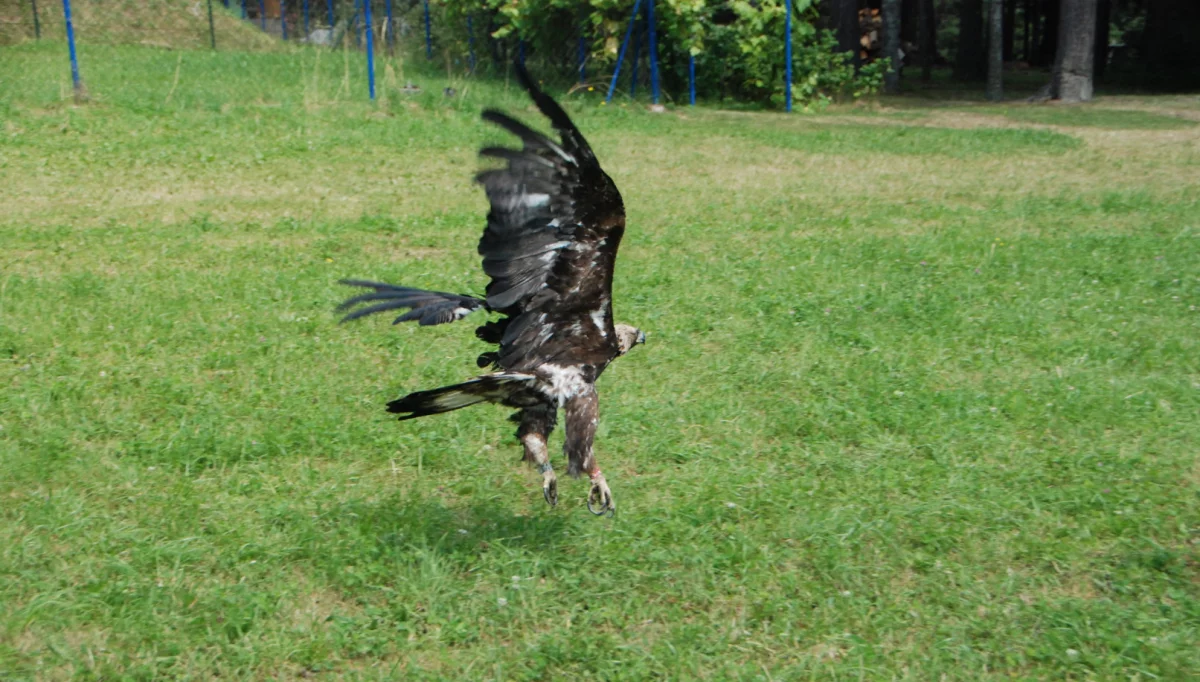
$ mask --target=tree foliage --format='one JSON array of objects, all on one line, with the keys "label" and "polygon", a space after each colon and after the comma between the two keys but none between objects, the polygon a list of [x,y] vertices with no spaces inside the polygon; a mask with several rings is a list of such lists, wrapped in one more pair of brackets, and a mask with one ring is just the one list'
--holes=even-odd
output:
[{"label": "tree foliage", "polygon": [[[689,55],[695,59],[698,95],[703,98],[781,104],[784,94],[784,0],[657,0],[655,8],[658,54],[663,87],[668,94],[686,92]],[[612,74],[631,18],[634,0],[439,0],[434,6],[443,17],[439,40],[465,46],[467,17],[471,17],[479,52],[501,68],[522,40],[530,57],[563,73],[575,74],[580,35],[584,38],[587,72],[595,83]],[[817,15],[813,0],[794,0],[793,5],[793,92],[795,100],[805,106],[819,105],[834,99],[856,98],[878,90],[884,65],[871,65],[856,72],[849,52],[839,52],[833,33],[816,27]],[[640,59],[646,60],[645,12],[647,2],[643,0],[639,14]],[[628,82],[634,51],[631,45],[626,54],[621,80]],[[644,62],[639,70],[639,81],[648,77]]]}]

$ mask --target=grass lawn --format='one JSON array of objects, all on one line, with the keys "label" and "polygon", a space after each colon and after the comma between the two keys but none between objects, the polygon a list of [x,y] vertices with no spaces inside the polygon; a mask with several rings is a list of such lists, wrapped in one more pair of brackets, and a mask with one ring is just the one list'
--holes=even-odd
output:
[{"label": "grass lawn", "polygon": [[[408,391],[461,380],[475,373],[473,324],[390,327],[383,318],[339,326],[332,307],[350,292],[335,283],[347,275],[471,293],[485,285],[475,253],[486,202],[471,181],[480,144],[509,140],[477,119],[483,106],[500,105],[537,121],[515,84],[452,81],[460,94],[443,98],[441,79],[398,61],[384,63],[380,105],[364,103],[359,57],[305,52],[242,54],[89,47],[81,53],[92,103],[72,105],[60,44],[0,49],[0,679],[640,679],[1183,680],[1200,678],[1200,113],[1196,98],[1111,97],[1086,107],[885,102],[879,109],[800,115],[598,105],[597,92],[569,97],[567,105],[624,194],[630,222],[617,269],[616,316],[647,331],[649,343],[613,365],[602,380],[598,454],[620,508],[611,521],[585,512],[586,481],[561,480],[559,509],[545,507],[537,474],[521,465],[507,410],[484,406],[409,423],[391,421],[382,404]],[[397,89],[411,78],[425,89],[407,100]]]}]

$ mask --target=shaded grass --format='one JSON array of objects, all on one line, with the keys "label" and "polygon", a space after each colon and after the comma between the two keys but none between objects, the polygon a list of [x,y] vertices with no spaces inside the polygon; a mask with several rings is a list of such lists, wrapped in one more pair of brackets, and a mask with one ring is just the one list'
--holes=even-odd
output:
[{"label": "shaded grass", "polygon": [[1071,127],[1091,127],[1116,130],[1162,130],[1183,129],[1196,126],[1197,122],[1179,116],[1150,111],[1082,106],[1028,106],[1019,105],[1003,107],[984,107],[979,110],[997,113],[1016,121]]},{"label": "shaded grass", "polygon": [[478,144],[504,138],[478,124],[476,112],[490,103],[529,111],[504,83],[461,83],[458,99],[440,97],[443,79],[411,69],[426,93],[370,107],[337,86],[341,64],[303,53],[246,57],[184,53],[179,88],[166,100],[177,56],[123,48],[104,53],[140,79],[95,75],[96,106],[69,107],[36,75],[56,72],[60,55],[27,45],[0,58],[4,123],[0,159],[0,419],[0,678],[183,677],[377,679],[503,679],[1092,678],[1197,676],[1197,388],[1200,203],[1176,178],[1195,163],[1192,131],[1137,131],[1145,145],[1017,129],[953,129],[701,111],[679,116],[569,103],[624,195],[631,220],[616,280],[618,317],[646,329],[651,341],[605,373],[598,452],[622,509],[610,522],[583,513],[584,483],[564,480],[562,509],[544,509],[535,475],[522,469],[504,410],[480,408],[400,426],[379,410],[397,393],[469,377],[478,348],[469,327],[391,328],[383,321],[337,326],[338,277],[365,276],[462,292],[483,287],[474,251],[485,205],[469,180]]}]

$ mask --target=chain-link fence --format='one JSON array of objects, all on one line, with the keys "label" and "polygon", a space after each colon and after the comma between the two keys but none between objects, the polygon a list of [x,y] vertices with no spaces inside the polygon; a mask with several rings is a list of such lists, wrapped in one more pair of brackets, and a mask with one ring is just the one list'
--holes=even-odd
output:
[{"label": "chain-link fence", "polygon": [[[611,4],[603,18],[585,20],[578,6],[556,6],[523,28],[492,2],[431,4],[429,0],[0,0],[0,46],[33,40],[65,45],[77,98],[87,98],[89,75],[111,65],[87,62],[87,46],[138,46],[177,50],[301,53],[297,48],[356,51],[367,86],[361,93],[374,98],[378,55],[418,57],[456,77],[487,71],[503,73],[513,61],[530,59],[541,77],[588,84],[611,100],[615,93],[647,94],[655,104],[662,97],[696,102],[697,52],[679,39],[664,41],[660,25],[669,29],[680,20],[678,8],[664,3],[668,14],[656,19],[655,0],[631,0]],[[755,58],[775,69],[787,62],[786,106],[791,104],[791,51],[793,2],[779,0],[780,35],[785,37],[787,51]],[[709,70],[724,68],[715,51],[707,58]],[[783,72],[766,79],[782,82]]]},{"label": "chain-link fence", "polygon": [[[454,78],[486,70],[503,73],[513,61],[533,60],[540,77],[588,84],[611,100],[619,90],[634,98],[640,91],[656,104],[663,97],[695,103],[698,70],[708,74],[707,96],[729,97],[749,88],[762,97],[791,109],[793,67],[801,68],[800,84],[809,99],[858,88],[854,81],[861,76],[806,22],[798,29],[792,15],[814,6],[812,0],[766,0],[753,21],[733,21],[723,28],[713,14],[709,52],[700,52],[687,37],[701,28],[679,27],[687,12],[667,2],[656,15],[656,0],[620,0],[600,9],[590,3],[554,2],[525,14],[514,13],[516,5],[495,5],[488,0],[432,3],[428,0],[0,0],[0,45],[32,40],[62,42],[67,48],[76,99],[87,99],[89,75],[112,64],[87,63],[86,46],[137,46],[173,49],[303,54],[332,49],[362,53],[352,60],[368,87],[354,90],[375,99],[378,56],[422,58]],[[802,53],[792,53],[793,34],[809,36]]]},{"label": "chain-link fence", "polygon": [[0,46],[32,41],[61,43],[70,66],[78,98],[86,97],[89,74],[113,65],[86,61],[88,46],[137,46],[176,50],[302,53],[300,48],[357,51],[366,56],[364,68],[370,86],[367,94],[373,98],[376,55],[410,54],[423,57],[460,75],[472,74],[482,61],[476,53],[476,47],[486,48],[493,57],[485,66],[505,60],[520,49],[518,39],[495,40],[473,25],[472,17],[467,17],[462,26],[446,26],[433,8],[421,0],[0,0]]},{"label": "chain-link fence", "polygon": [[[299,47],[360,52],[369,87],[365,93],[374,98],[376,57],[406,55],[424,59],[461,77],[481,70],[503,70],[514,59],[524,60],[531,48],[517,36],[495,37],[492,23],[484,14],[460,16],[430,6],[428,0],[0,0],[0,46],[30,41],[62,43],[65,60],[69,60],[77,97],[86,98],[89,75],[113,65],[86,61],[89,46],[137,46],[175,50],[300,53]],[[563,77],[584,76],[586,55],[581,34],[563,39],[579,62],[563,64],[560,55],[547,55],[540,60],[547,69],[563,71]]]}]

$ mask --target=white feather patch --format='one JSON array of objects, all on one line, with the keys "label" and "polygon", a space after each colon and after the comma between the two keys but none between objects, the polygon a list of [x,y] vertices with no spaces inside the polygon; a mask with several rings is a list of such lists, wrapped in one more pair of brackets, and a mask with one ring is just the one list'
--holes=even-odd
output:
[{"label": "white feather patch", "polygon": [[548,141],[548,147],[566,162],[572,165],[578,165],[575,158],[557,145]]},{"label": "white feather patch", "polygon": [[541,366],[538,371],[549,384],[547,395],[557,401],[559,407],[563,406],[568,400],[588,390],[589,385],[583,376],[581,369],[577,367],[557,365],[548,363]]},{"label": "white feather patch", "polygon": [[537,208],[548,205],[550,202],[550,195],[543,193],[531,193],[523,196],[522,203],[529,208]]},{"label": "white feather patch", "polygon": [[590,312],[590,316],[592,321],[599,331],[602,336],[607,337],[607,333],[605,321],[605,311],[601,309]]}]

